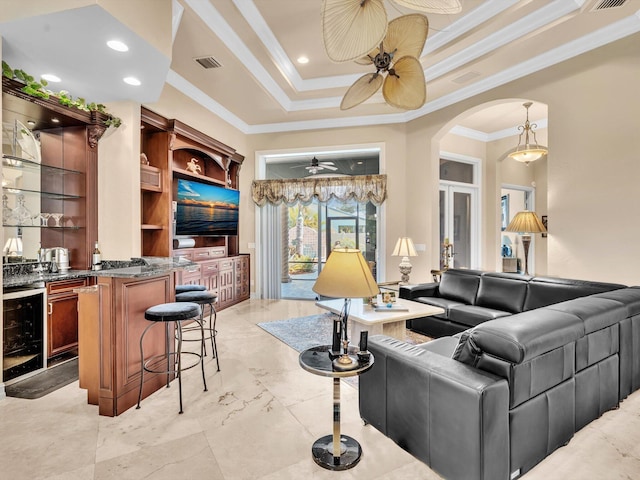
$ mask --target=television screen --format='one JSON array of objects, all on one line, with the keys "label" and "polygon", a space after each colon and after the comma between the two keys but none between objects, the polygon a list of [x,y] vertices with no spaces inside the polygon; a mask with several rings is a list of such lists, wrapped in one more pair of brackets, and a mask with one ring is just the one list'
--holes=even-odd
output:
[{"label": "television screen", "polygon": [[176,199],[177,203],[176,218],[176,235],[200,236],[215,236],[238,235],[239,203],[239,191],[222,187],[178,178]]}]

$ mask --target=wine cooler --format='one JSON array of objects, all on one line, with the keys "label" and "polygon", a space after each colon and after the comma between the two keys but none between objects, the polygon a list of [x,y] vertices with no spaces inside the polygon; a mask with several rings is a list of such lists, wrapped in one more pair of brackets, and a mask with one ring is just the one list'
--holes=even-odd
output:
[{"label": "wine cooler", "polygon": [[33,288],[21,289],[17,291],[4,290],[3,295],[3,382],[7,382],[44,368],[46,359],[45,350],[45,333],[44,323],[46,316],[46,289],[38,285]]}]

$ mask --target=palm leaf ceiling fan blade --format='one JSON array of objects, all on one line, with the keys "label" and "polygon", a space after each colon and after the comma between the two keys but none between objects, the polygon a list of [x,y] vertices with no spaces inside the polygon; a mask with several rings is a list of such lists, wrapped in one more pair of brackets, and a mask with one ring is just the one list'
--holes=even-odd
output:
[{"label": "palm leaf ceiling fan blade", "polygon": [[342,62],[354,60],[364,56],[383,40],[387,29],[387,15],[382,0],[324,0],[322,7],[322,28],[325,51],[330,59],[337,62]]},{"label": "palm leaf ceiling fan blade", "polygon": [[393,53],[394,58],[399,58],[409,56],[419,58],[424,47],[428,33],[428,21],[427,17],[421,14],[409,14],[396,18],[390,22],[387,31],[383,44],[386,52]]},{"label": "palm leaf ceiling fan blade", "polygon": [[419,108],[426,102],[426,89],[424,72],[420,63],[415,57],[405,56],[396,61],[393,68],[389,73],[384,81],[383,90],[383,95],[387,103],[398,108],[411,110]]},{"label": "palm leaf ceiling fan blade", "polygon": [[415,10],[438,14],[452,14],[461,13],[462,7],[459,0],[393,0],[396,4]]},{"label": "palm leaf ceiling fan blade", "polygon": [[348,90],[341,101],[340,110],[346,110],[352,108],[360,104],[369,98],[378,91],[384,80],[381,74],[375,73],[370,73],[359,78]]}]

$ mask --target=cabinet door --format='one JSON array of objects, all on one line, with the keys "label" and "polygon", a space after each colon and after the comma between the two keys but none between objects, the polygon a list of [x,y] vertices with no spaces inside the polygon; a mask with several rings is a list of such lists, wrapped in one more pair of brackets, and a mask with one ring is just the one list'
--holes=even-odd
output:
[{"label": "cabinet door", "polygon": [[218,261],[214,260],[215,261],[210,261],[202,262],[201,264],[203,283],[208,291],[212,291],[213,293],[217,293],[218,283],[218,274],[219,270]]},{"label": "cabinet door", "polygon": [[231,269],[220,270],[219,275],[219,301],[222,307],[234,301],[234,272],[233,268],[229,268]]},{"label": "cabinet door", "polygon": [[65,294],[50,296],[48,299],[48,329],[47,333],[48,343],[48,359],[57,355],[77,348],[78,344],[78,313],[77,309],[78,297],[76,293],[67,293]]}]

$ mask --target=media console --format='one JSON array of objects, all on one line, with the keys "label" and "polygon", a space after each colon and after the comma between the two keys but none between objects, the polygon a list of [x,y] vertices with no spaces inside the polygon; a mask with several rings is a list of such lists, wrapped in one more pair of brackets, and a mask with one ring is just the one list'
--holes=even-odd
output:
[{"label": "media console", "polygon": [[239,172],[244,158],[232,148],[176,120],[167,119],[143,107],[141,113],[141,228],[143,255],[164,257],[181,256],[195,262],[196,266],[186,271],[176,272],[176,284],[196,283],[204,285],[219,297],[215,308],[221,309],[249,298],[249,255],[240,253],[238,230]]}]

